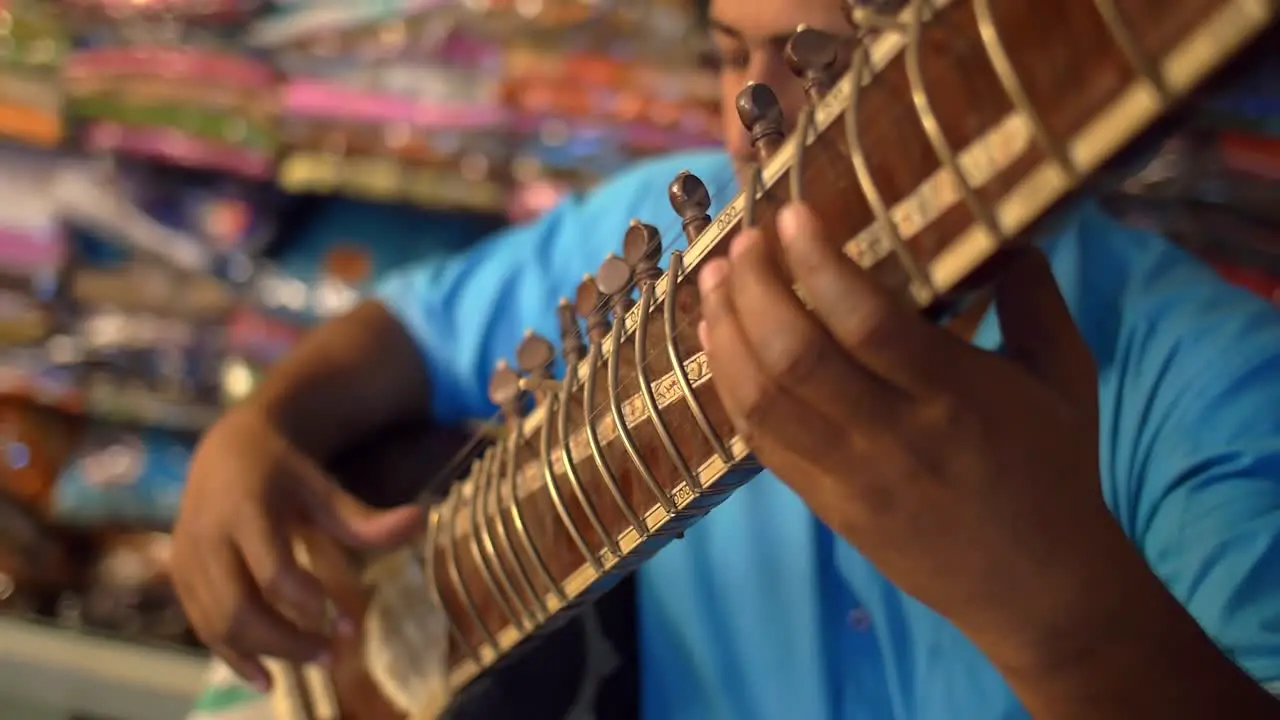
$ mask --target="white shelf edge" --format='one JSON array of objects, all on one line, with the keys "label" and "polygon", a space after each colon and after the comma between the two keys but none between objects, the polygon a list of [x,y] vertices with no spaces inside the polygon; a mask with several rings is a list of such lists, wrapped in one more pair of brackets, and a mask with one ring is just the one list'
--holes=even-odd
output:
[{"label": "white shelf edge", "polygon": [[200,691],[208,672],[208,655],[176,648],[160,648],[81,633],[62,628],[10,618],[0,618],[0,695],[19,697],[53,710],[72,711],[92,711],[96,714],[128,720],[174,720],[183,716]]}]

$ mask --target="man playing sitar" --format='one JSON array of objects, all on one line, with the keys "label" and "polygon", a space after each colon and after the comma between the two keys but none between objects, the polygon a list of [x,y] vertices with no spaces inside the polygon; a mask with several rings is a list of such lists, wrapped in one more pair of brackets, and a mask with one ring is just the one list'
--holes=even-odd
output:
[{"label": "man playing sitar", "polygon": [[[994,247],[1024,231],[1051,203],[1109,156],[1100,137],[1147,122],[1276,16],[1268,2],[934,2],[922,31],[920,4],[891,19],[883,7],[855,9],[862,26],[908,39],[880,42],[851,62],[866,84],[824,79],[822,62],[847,68],[851,59],[788,43],[798,25],[849,38],[848,10],[832,0],[712,0],[709,19],[721,64],[727,151],[646,161],[537,222],[498,233],[464,256],[393,276],[372,301],[314,333],[252,399],[230,411],[202,441],[174,541],[175,583],[199,635],[242,676],[265,687],[264,655],[310,663],[326,652],[330,639],[310,629],[327,611],[325,588],[294,560],[289,536],[318,530],[355,549],[390,548],[418,537],[425,518],[418,506],[377,513],[341,492],[321,466],[386,427],[421,418],[452,425],[490,415],[489,372],[515,349],[527,327],[551,334],[555,304],[627,236],[630,271],[608,262],[596,279],[613,304],[587,303],[593,362],[616,358],[642,309],[660,331],[663,302],[644,246],[648,222],[669,226],[667,184],[684,169],[701,179],[722,215],[712,224],[679,179],[670,193],[694,239],[686,263],[695,326],[667,325],[655,348],[679,334],[683,364],[700,345],[711,372],[706,437],[732,436],[718,467],[743,470],[747,452],[766,469],[638,568],[642,714],[645,718],[1091,718],[1280,718],[1280,521],[1280,319],[1272,307],[1219,281],[1206,267],[1159,237],[1122,227],[1086,198],[1074,200],[1033,231],[1038,248],[1005,252],[987,299],[965,303],[950,331],[933,322],[975,268],[957,248]],[[549,489],[569,463],[593,473],[620,467],[629,437],[612,382],[603,414],[571,425],[609,430],[609,453],[542,450]],[[484,668],[518,633],[483,628],[490,607],[472,604],[473,623],[456,611],[458,667]],[[452,494],[446,508],[489,502],[486,487],[538,455],[536,435],[476,465],[477,481]],[[515,627],[543,604],[491,564],[492,598],[505,598]],[[702,497],[710,508],[723,500],[692,476],[661,501],[674,524]],[[537,361],[525,368],[548,424],[555,385],[537,377]],[[435,509],[432,529],[452,520],[475,539],[483,520]],[[647,520],[605,542],[640,548]],[[752,80],[775,91],[785,128],[765,91],[742,90]],[[474,599],[462,577],[442,597]],[[340,614],[335,631],[353,632],[361,618]],[[846,135],[831,108],[855,113]],[[1034,213],[1009,198],[1043,196]],[[557,562],[527,553],[522,570]],[[651,414],[674,401],[644,397]],[[686,397],[703,386],[690,369]],[[557,593],[570,584],[552,567]]]}]

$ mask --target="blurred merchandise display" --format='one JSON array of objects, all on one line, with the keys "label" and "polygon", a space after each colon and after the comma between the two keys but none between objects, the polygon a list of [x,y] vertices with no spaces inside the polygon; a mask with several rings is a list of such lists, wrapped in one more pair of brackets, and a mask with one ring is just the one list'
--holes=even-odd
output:
[{"label": "blurred merchandise display", "polygon": [[58,77],[71,44],[60,17],[50,3],[35,0],[4,0],[0,5],[0,137],[42,147],[54,147],[63,140],[63,90]]},{"label": "blurred merchandise display", "polygon": [[471,3],[401,2],[379,3],[291,2],[248,30],[249,44],[273,56],[289,78],[280,92],[281,186],[293,191],[345,194],[378,200],[493,211],[514,208],[521,218],[537,206],[524,201],[530,187],[562,193],[585,187],[639,156],[717,143],[715,77],[698,66],[699,51],[686,4],[638,0],[615,4],[569,0],[546,0],[536,3]]}]

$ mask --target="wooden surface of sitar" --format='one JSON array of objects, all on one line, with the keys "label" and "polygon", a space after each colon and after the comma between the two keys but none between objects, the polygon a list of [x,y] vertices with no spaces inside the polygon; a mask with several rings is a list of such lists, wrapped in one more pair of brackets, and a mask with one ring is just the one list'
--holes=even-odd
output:
[{"label": "wooden surface of sitar", "polygon": [[[832,238],[844,238],[844,250],[905,301],[944,315],[1003,246],[1024,241],[1094,173],[1276,22],[1275,0],[913,0],[892,16],[878,15],[855,3],[850,19],[866,41],[852,48],[816,31],[800,30],[788,47],[789,61],[811,89],[813,101],[787,137],[776,99],[766,87],[750,86],[739,96],[739,113],[755,140],[761,163],[757,181],[712,220],[705,186],[689,174],[674,178],[669,192],[679,219],[656,218],[619,230],[620,257],[610,258],[578,292],[576,306],[560,307],[566,380],[549,377],[556,346],[532,336],[516,351],[516,364],[496,372],[490,395],[504,411],[500,432],[430,513],[430,529],[418,552],[445,613],[449,636],[447,685],[458,692],[521,645],[590,601],[716,506],[758,471],[720,406],[695,334],[700,309],[694,279],[704,260],[726,252],[730,238],[748,222],[772,237],[774,212],[797,197],[814,207]],[[385,701],[387,688],[367,678],[356,653],[346,653],[334,673],[346,718],[400,717]],[[380,619],[406,629],[396,642],[413,643],[414,612]],[[657,270],[663,250],[684,241],[688,248],[671,254],[668,274]]]}]

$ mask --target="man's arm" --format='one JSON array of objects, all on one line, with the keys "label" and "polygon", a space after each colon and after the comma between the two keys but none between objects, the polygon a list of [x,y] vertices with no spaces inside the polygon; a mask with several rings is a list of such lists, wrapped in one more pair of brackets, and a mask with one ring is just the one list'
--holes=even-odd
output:
[{"label": "man's arm", "polygon": [[1124,321],[1111,367],[1104,368],[1108,436],[1103,438],[1102,457],[1107,501],[1129,541],[1117,544],[1111,559],[1084,591],[1091,600],[1067,605],[1062,644],[1042,667],[1005,670],[1008,678],[1037,718],[1231,717],[1235,720],[1280,717],[1280,701],[1273,698],[1280,676],[1280,318],[1263,303],[1221,283],[1206,270],[1142,233],[1107,240],[1139,248],[1132,272],[1141,291],[1123,302]]},{"label": "man's arm", "polygon": [[1065,638],[1045,653],[1045,663],[1032,667],[1001,667],[1002,672],[1033,717],[1049,720],[1083,718],[1231,718],[1235,720],[1272,720],[1280,717],[1280,701],[1233,660],[1231,647],[1219,647],[1194,618],[1147,568],[1139,552],[1131,548],[1119,548],[1106,571],[1112,582],[1098,591],[1095,610],[1063,627],[1076,636]]},{"label": "man's arm", "polygon": [[416,345],[399,321],[378,302],[365,302],[350,313],[326,323],[308,335],[282,364],[274,368],[260,389],[245,403],[248,410],[265,413],[302,452],[324,463],[363,439],[388,426],[428,419],[430,380]]}]

